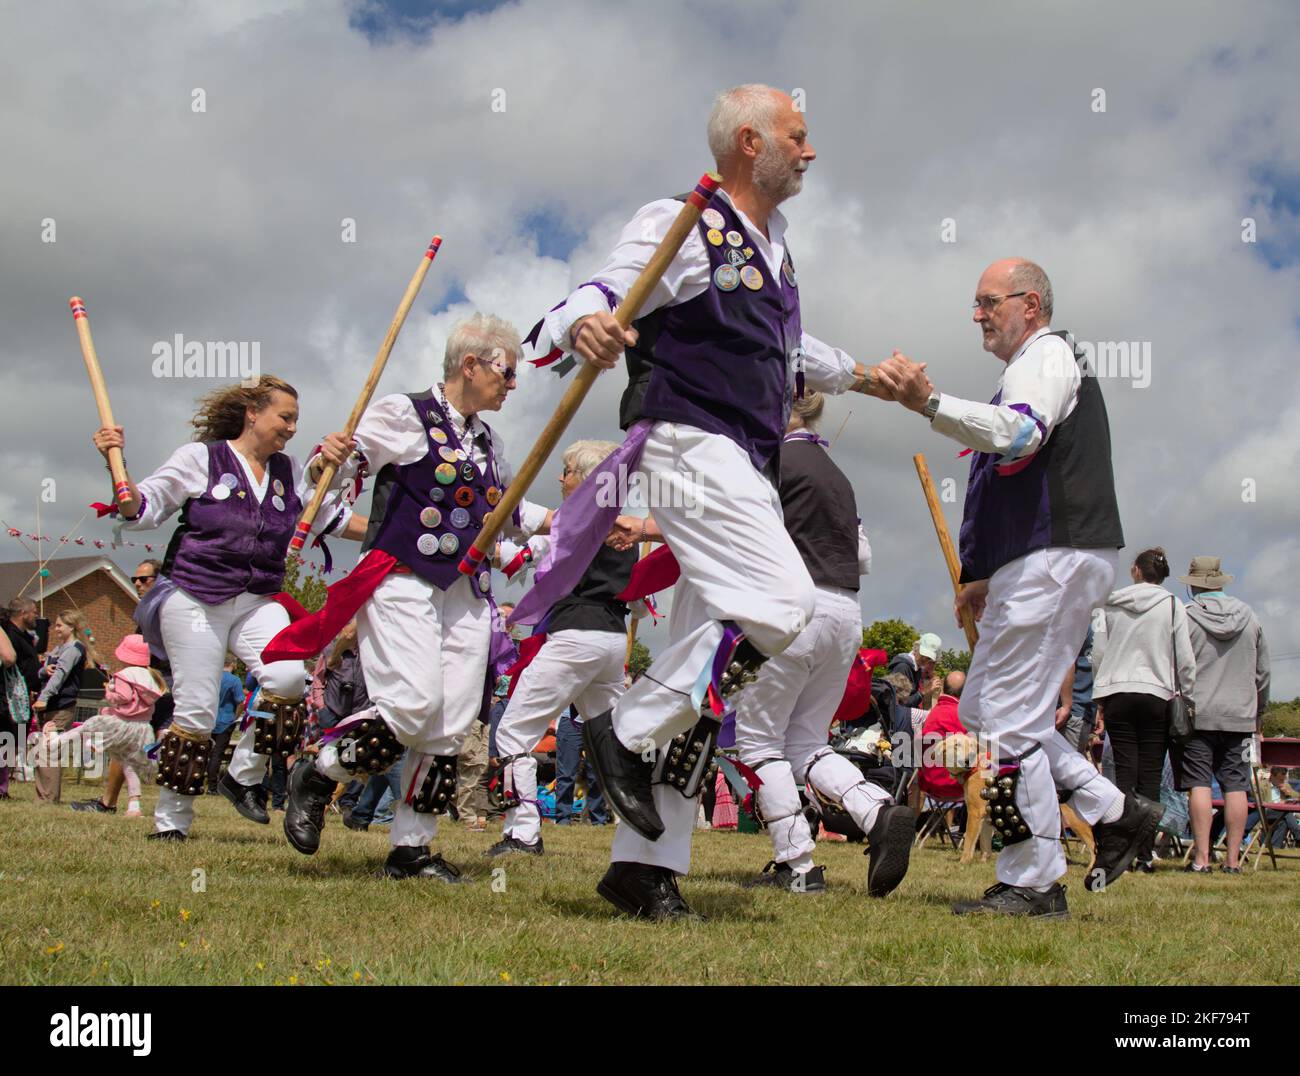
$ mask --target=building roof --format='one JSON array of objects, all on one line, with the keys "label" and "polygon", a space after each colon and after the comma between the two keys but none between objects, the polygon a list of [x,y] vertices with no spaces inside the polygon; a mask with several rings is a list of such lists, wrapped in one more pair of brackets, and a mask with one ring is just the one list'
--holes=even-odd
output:
[{"label": "building roof", "polygon": [[[44,581],[44,592],[46,599],[99,569],[106,571],[135,604],[139,599],[128,576],[109,558],[102,556],[83,556],[79,557],[55,557],[46,563],[49,574]],[[14,562],[0,562],[0,604],[6,603],[12,598],[24,595],[37,599],[41,591],[41,580],[33,575],[37,566],[33,559]]]}]

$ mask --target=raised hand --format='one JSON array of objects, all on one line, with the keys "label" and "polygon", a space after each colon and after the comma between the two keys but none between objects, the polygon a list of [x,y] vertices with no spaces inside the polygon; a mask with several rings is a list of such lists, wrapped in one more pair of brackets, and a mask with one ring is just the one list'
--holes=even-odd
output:
[{"label": "raised hand", "polygon": [[623,329],[612,313],[602,311],[580,319],[571,330],[573,349],[578,355],[596,367],[607,369],[616,365],[626,346],[635,344],[639,334],[633,329]]}]

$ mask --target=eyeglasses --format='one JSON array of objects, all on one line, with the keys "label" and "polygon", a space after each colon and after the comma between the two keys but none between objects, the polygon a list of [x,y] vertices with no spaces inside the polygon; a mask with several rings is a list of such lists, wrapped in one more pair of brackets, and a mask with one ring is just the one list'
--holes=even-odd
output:
[{"label": "eyeglasses", "polygon": [[1004,300],[1015,297],[1021,297],[1030,293],[1026,291],[1021,292],[1005,294],[1000,296],[993,296],[977,297],[972,304],[971,310],[979,309],[990,315]]},{"label": "eyeglasses", "polygon": [[507,384],[515,383],[518,371],[508,365],[504,364],[500,364],[491,360],[476,356],[476,360],[484,365],[489,366],[501,376]]},{"label": "eyeglasses", "polygon": [[153,580],[157,577],[151,574],[152,575],[136,576],[132,576],[130,581],[134,584],[143,583]]}]

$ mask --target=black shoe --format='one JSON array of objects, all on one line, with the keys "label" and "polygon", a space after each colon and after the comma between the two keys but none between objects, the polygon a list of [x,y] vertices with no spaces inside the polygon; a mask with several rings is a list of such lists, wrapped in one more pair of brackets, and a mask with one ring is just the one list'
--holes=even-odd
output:
[{"label": "black shoe", "polygon": [[531,844],[524,842],[513,836],[507,835],[483,853],[485,857],[495,858],[501,856],[519,853],[540,857],[544,854],[543,840],[540,836]]},{"label": "black shoe", "polygon": [[313,757],[304,757],[297,762],[289,776],[287,804],[283,826],[286,837],[294,848],[305,855],[313,855],[318,850],[325,819],[325,812],[338,783],[316,770]]},{"label": "black shoe", "polygon": [[1040,893],[1031,888],[1014,886],[1003,883],[998,883],[985,891],[983,898],[977,901],[961,902],[953,905],[953,914],[964,915],[980,913],[1060,919],[1069,918],[1065,887],[1057,883],[1046,893]]},{"label": "black shoe", "polygon": [[401,879],[418,877],[425,878],[434,878],[450,884],[463,882],[460,870],[442,859],[441,855],[431,855],[427,847],[412,847],[402,846],[393,848],[383,868],[386,878]]},{"label": "black shoe", "polygon": [[110,807],[103,804],[101,800],[97,798],[88,800],[74,802],[69,804],[70,809],[79,812],[104,813],[116,813],[116,807]]},{"label": "black shoe", "polygon": [[753,888],[768,887],[784,889],[796,893],[808,893],[825,891],[827,887],[824,875],[824,867],[816,866],[804,874],[795,874],[787,864],[770,861],[758,877],[742,884],[742,888]]},{"label": "black shoe", "polygon": [[261,785],[251,786],[240,784],[228,772],[220,778],[216,790],[233,805],[238,813],[243,817],[258,824],[267,825],[270,821],[266,808],[267,793]]},{"label": "black shoe", "polygon": [[868,895],[874,897],[884,897],[900,884],[907,872],[911,848],[915,833],[915,814],[909,807],[898,805],[885,805],[880,808],[877,819],[867,836],[868,848],[864,853],[869,857],[867,880]]},{"label": "black shoe", "polygon": [[1126,796],[1123,812],[1120,818],[1111,823],[1098,822],[1093,827],[1096,849],[1096,858],[1092,869],[1087,872],[1084,884],[1089,892],[1101,891],[1118,880],[1135,858],[1138,848],[1152,845],[1156,826],[1163,816],[1164,807],[1138,794],[1129,792]]},{"label": "black shoe", "polygon": [[146,840],[165,842],[183,842],[187,840],[187,835],[179,830],[165,830],[148,834]]},{"label": "black shoe", "polygon": [[704,917],[692,912],[682,897],[677,886],[675,873],[666,868],[630,862],[614,862],[596,887],[598,894],[629,915],[654,921],[675,920],[705,921]]},{"label": "black shoe", "polygon": [[613,730],[611,710],[583,722],[582,733],[587,757],[595,769],[608,803],[621,819],[645,839],[655,841],[664,833],[664,825],[654,804],[651,787],[653,761],[644,761],[640,755],[625,748],[618,740]]},{"label": "black shoe", "polygon": [[1130,868],[1130,870],[1142,873],[1150,874],[1154,874],[1156,870],[1154,862],[1149,860],[1145,861],[1139,859],[1135,861]]},{"label": "black shoe", "polygon": [[1219,871],[1222,873],[1232,875],[1240,875],[1242,871],[1240,866],[1236,867],[1231,867],[1225,864],[1220,866]]},{"label": "black shoe", "polygon": [[1213,867],[1209,865],[1203,866],[1198,866],[1194,860],[1190,860],[1183,869],[1183,872],[1199,874],[1213,874]]},{"label": "black shoe", "polygon": [[342,811],[342,820],[345,827],[351,830],[360,831],[367,831],[370,823],[368,822],[356,820],[352,810]]}]

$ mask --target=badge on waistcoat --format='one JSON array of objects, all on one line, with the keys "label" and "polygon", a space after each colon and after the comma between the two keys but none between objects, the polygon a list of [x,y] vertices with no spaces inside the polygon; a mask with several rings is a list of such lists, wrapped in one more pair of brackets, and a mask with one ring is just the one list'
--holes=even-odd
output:
[{"label": "badge on waistcoat", "polygon": [[720,246],[723,242],[723,236],[721,231],[716,228],[712,228],[707,231],[706,236],[709,243],[714,246]]},{"label": "badge on waistcoat", "polygon": [[491,577],[489,572],[485,570],[478,577],[478,583],[482,592],[486,594],[490,591],[491,583]]},{"label": "badge on waistcoat", "polygon": [[272,482],[272,487],[273,493],[279,496],[283,495],[285,490],[282,481],[278,479],[274,479]]},{"label": "badge on waistcoat", "polygon": [[797,279],[791,263],[787,257],[782,264],[782,270],[785,281],[791,287],[797,287]]},{"label": "badge on waistcoat", "polygon": [[717,209],[711,207],[704,210],[701,217],[707,229],[719,230],[724,227],[725,221],[722,215]]},{"label": "badge on waistcoat", "polygon": [[433,441],[440,445],[445,445],[448,441],[448,436],[446,432],[440,428],[434,427],[429,429],[429,434]]},{"label": "badge on waistcoat", "polygon": [[468,528],[470,521],[470,515],[467,509],[462,507],[457,507],[450,512],[449,517],[450,523],[453,528],[460,529],[464,529]]},{"label": "badge on waistcoat", "polygon": [[746,260],[753,259],[755,252],[753,247],[745,246],[742,252]]},{"label": "badge on waistcoat", "polygon": [[741,251],[732,248],[727,250],[725,256],[728,263],[733,266],[738,267],[742,266],[746,263],[746,259],[744,255]]},{"label": "badge on waistcoat", "polygon": [[429,492],[429,498],[434,502],[441,502],[443,499],[446,491],[441,487],[434,487]]},{"label": "badge on waistcoat", "polygon": [[739,277],[741,282],[750,290],[757,291],[761,289],[763,285],[763,278],[759,268],[748,264],[739,271]]},{"label": "badge on waistcoat", "polygon": [[466,486],[461,486],[455,491],[454,496],[455,503],[462,508],[467,508],[473,503],[474,497],[472,489]]},{"label": "badge on waistcoat", "polygon": [[231,489],[224,484],[218,483],[211,491],[211,498],[217,501],[223,501],[229,497],[231,493]]},{"label": "badge on waistcoat", "polygon": [[731,265],[722,265],[715,270],[713,276],[715,286],[720,290],[727,292],[735,290],[739,284],[741,277],[740,270]]},{"label": "badge on waistcoat", "polygon": [[283,512],[285,509],[285,501],[278,495],[273,495],[271,499],[272,506],[278,511]]},{"label": "badge on waistcoat", "polygon": [[448,485],[454,481],[456,477],[456,469],[449,461],[436,465],[435,472],[435,477],[438,482],[444,485]]},{"label": "badge on waistcoat", "polygon": [[222,474],[219,479],[220,484],[231,491],[235,490],[238,486],[238,478],[232,473],[227,472]]},{"label": "badge on waistcoat", "polygon": [[494,507],[499,503],[502,495],[502,490],[495,486],[490,486],[486,492],[485,497],[489,506]]},{"label": "badge on waistcoat", "polygon": [[440,551],[445,555],[453,555],[459,550],[459,538],[453,534],[447,533],[442,536],[438,544]]},{"label": "badge on waistcoat", "polygon": [[449,446],[445,445],[438,449],[438,453],[441,459],[448,462],[454,463],[458,461],[457,451]]},{"label": "badge on waistcoat", "polygon": [[[442,518],[442,514],[436,507],[427,507],[422,509],[419,516],[420,522],[424,527],[432,529],[436,528],[440,525]],[[440,489],[436,492],[442,493]]]},{"label": "badge on waistcoat", "polygon": [[740,232],[735,230],[731,230],[726,233],[726,241],[730,246],[738,248],[743,245],[744,239]]},{"label": "badge on waistcoat", "polygon": [[433,555],[439,551],[439,539],[434,534],[423,534],[417,539],[416,544],[417,550],[422,554],[429,556]]}]

